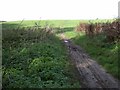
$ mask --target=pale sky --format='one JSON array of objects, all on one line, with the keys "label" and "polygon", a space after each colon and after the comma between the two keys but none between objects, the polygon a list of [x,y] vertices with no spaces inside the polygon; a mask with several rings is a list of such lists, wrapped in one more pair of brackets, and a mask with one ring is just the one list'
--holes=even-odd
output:
[{"label": "pale sky", "polygon": [[0,20],[5,20],[9,21],[20,20],[25,19],[25,20],[42,19],[94,19],[98,18],[101,19],[105,19],[114,18],[118,16],[118,1],[120,1],[120,0],[0,0],[0,12],[1,12],[0,16]]}]

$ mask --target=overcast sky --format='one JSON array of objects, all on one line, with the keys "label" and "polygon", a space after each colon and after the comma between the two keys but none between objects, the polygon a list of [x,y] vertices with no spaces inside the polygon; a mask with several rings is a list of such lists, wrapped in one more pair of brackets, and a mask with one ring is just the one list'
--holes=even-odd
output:
[{"label": "overcast sky", "polygon": [[6,21],[20,20],[25,19],[25,20],[42,19],[94,19],[98,18],[103,19],[114,18],[118,16],[118,1],[120,1],[120,0],[0,0],[0,9],[1,13],[0,16],[0,20],[8,20]]}]

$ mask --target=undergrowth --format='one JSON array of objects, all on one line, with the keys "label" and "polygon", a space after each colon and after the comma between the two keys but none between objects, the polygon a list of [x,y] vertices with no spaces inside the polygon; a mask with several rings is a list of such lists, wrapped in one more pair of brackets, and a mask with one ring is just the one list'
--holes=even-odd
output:
[{"label": "undergrowth", "polygon": [[30,28],[28,29],[27,28],[23,29],[16,30],[16,29],[7,30],[3,30],[3,36],[2,40],[3,45],[2,52],[3,54],[2,59],[2,67],[3,79],[2,84],[3,82],[3,88],[79,88],[80,86],[79,82],[76,80],[71,70],[71,66],[68,60],[66,50],[61,42],[58,37],[57,37],[52,33],[45,31],[45,29],[39,29],[41,28],[36,29]]}]

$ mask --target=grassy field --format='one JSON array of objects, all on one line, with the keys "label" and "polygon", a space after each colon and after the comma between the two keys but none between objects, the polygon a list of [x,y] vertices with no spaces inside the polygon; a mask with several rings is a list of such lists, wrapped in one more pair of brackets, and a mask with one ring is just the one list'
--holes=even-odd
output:
[{"label": "grassy field", "polygon": [[[21,24],[21,21],[7,22],[2,23],[3,33],[3,50],[2,48],[3,56],[3,61],[2,59],[3,67],[3,87],[25,87],[46,88],[70,88],[74,87],[75,88],[79,88],[80,86],[79,82],[76,78],[74,73],[73,66],[69,63],[69,59],[67,55],[67,52],[60,39],[59,36],[62,32],[66,37],[71,40],[78,45],[79,45],[84,48],[87,53],[100,64],[110,73],[115,77],[119,79],[120,79],[120,75],[118,73],[118,69],[120,69],[120,67],[118,67],[118,52],[119,46],[116,44],[111,44],[104,42],[104,37],[103,35],[99,35],[97,36],[93,39],[88,38],[84,33],[79,33],[75,31],[77,25],[81,22],[88,22],[86,23],[94,22],[92,23],[99,22],[107,22],[107,20],[96,20],[90,21],[84,20],[78,21],[80,20],[46,20],[38,21],[32,20],[34,21],[23,21]],[[47,32],[43,27],[50,26],[54,32],[52,33]],[[110,23],[113,20],[109,20]],[[25,27],[27,28],[22,28]]]},{"label": "grassy field", "polygon": [[22,27],[31,27],[36,25],[36,24],[42,27],[47,26],[45,25],[50,25],[54,27],[64,27],[62,28],[69,27],[73,27],[77,26],[81,21],[81,23],[85,22],[89,23],[87,22],[94,22],[92,23],[99,22],[112,22],[113,20],[114,19],[107,20],[103,19],[105,20],[88,20],[90,21],[86,20],[31,20],[23,21],[25,20],[18,21],[14,21],[4,22],[2,23],[3,29],[8,29]]},{"label": "grassy field", "polygon": [[15,21],[9,22],[5,22],[2,24],[3,28],[4,29],[8,29],[22,27],[31,27],[36,26],[36,24],[42,27],[47,26],[45,25],[50,25],[52,27],[73,27],[77,25],[75,24],[77,24],[81,21],[77,20],[30,20],[26,21],[22,21],[24,22],[20,21]]}]

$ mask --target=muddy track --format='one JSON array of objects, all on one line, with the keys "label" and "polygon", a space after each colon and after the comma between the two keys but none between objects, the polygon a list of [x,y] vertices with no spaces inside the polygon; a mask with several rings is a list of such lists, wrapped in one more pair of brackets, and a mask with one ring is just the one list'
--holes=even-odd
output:
[{"label": "muddy track", "polygon": [[84,50],[79,46],[73,44],[70,40],[64,39],[63,38],[64,42],[64,43],[68,50],[70,56],[72,60],[73,60],[76,67],[80,76],[80,81],[82,85],[82,88],[116,88],[116,89],[120,88],[119,86],[120,84],[119,84],[117,79],[114,78],[103,69],[96,61],[92,60],[88,54],[84,52]]}]

